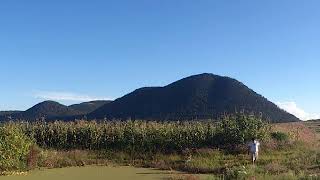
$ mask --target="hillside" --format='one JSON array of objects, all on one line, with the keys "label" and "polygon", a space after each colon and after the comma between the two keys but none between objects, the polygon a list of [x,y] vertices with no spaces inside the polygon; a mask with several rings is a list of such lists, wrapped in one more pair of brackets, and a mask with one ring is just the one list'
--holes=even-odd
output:
[{"label": "hillside", "polygon": [[23,112],[24,111],[0,111],[0,121],[6,120],[10,120],[15,117],[19,114]]},{"label": "hillside", "polygon": [[320,136],[320,119],[317,120],[309,120],[304,122],[304,124],[307,124],[305,125],[312,129],[319,134],[317,135]]},{"label": "hillside", "polygon": [[247,87],[242,83],[232,78],[219,76],[211,74],[201,74],[185,78],[163,87],[146,87],[138,89],[114,101],[94,101],[81,103],[68,106],[52,101],[45,101],[34,106],[24,112],[10,111],[0,113],[0,120],[16,119],[31,120],[42,118],[49,120],[72,120],[82,118],[85,116],[90,119],[129,119],[162,120],[175,120],[216,119],[226,113],[233,113],[243,111],[251,114],[262,115],[264,119],[274,122],[283,122],[298,121],[299,119],[279,108],[276,105]]},{"label": "hillside", "polygon": [[0,111],[0,116],[9,116],[13,114],[21,113],[23,111]]},{"label": "hillside", "polygon": [[38,119],[43,117],[47,119],[57,118],[61,118],[66,116],[70,116],[82,114],[81,112],[73,109],[67,106],[66,106],[54,101],[45,101],[36,105],[21,113],[20,114],[19,118],[28,120],[30,119],[35,120],[33,119]]},{"label": "hillside", "polygon": [[93,119],[93,118],[100,119],[104,118],[111,119],[141,119],[164,120],[208,119],[214,119],[226,113],[232,113],[242,111],[249,113],[253,113],[257,115],[262,114],[264,119],[268,119],[274,122],[281,122],[298,121],[299,119],[279,108],[276,105],[247,87],[242,83],[232,78],[219,76],[211,74],[201,74],[185,78],[163,87],[147,87],[138,89],[110,103],[104,105],[91,113],[88,114],[88,118]]},{"label": "hillside", "polygon": [[6,120],[12,120],[16,119],[21,120],[28,120],[32,121],[38,119],[44,118],[47,120],[69,120],[74,118],[72,117],[77,117],[81,118],[88,113],[92,111],[111,101],[106,101],[100,100],[102,101],[97,101],[83,102],[83,103],[66,106],[57,102],[53,101],[46,101],[39,103],[25,111],[1,111],[0,114],[0,119],[1,121]]},{"label": "hillside", "polygon": [[102,100],[99,100],[95,101],[85,102],[78,104],[70,105],[69,108],[73,109],[82,113],[82,114],[86,114],[91,112],[106,104],[111,102],[112,101]]}]

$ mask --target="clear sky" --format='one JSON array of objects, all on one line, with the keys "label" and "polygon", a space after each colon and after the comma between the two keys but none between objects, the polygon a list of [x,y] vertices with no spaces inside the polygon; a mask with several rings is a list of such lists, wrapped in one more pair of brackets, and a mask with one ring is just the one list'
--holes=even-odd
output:
[{"label": "clear sky", "polygon": [[16,109],[23,110],[45,99],[52,99],[67,104],[94,99],[114,99],[143,86],[162,86],[187,76],[205,72],[234,77],[259,93],[286,109],[305,119],[320,115],[320,82],[320,19],[320,0],[268,0],[264,1],[250,0],[123,0],[106,1],[58,0],[53,1],[33,0],[0,0],[0,110]]}]

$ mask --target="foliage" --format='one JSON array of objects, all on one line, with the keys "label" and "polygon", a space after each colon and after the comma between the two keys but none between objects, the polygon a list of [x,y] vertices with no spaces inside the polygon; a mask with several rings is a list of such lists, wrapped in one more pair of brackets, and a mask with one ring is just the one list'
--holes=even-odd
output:
[{"label": "foliage", "polygon": [[229,169],[229,167],[226,171],[225,178],[227,180],[237,179],[242,180],[248,179],[250,174],[248,174],[247,169],[245,166],[237,166],[233,167]]},{"label": "foliage", "polygon": [[[27,160],[30,167],[48,167],[53,168],[71,166],[80,166],[94,164],[107,165],[111,164],[132,165],[142,167],[150,167],[169,170],[173,169],[193,173],[209,173],[221,176],[226,179],[247,179],[253,177],[260,179],[275,179],[279,177],[287,179],[297,179],[301,177],[307,177],[306,174],[314,174],[318,171],[320,154],[316,144],[312,144],[313,148],[304,142],[291,140],[284,148],[266,148],[265,145],[269,142],[275,143],[275,147],[282,145],[283,141],[271,140],[263,143],[259,158],[255,167],[251,165],[249,156],[243,153],[232,154],[226,153],[226,149],[220,149],[226,144],[240,144],[254,136],[262,140],[268,140],[270,126],[262,121],[260,117],[248,116],[239,114],[224,116],[221,122],[158,122],[136,121],[114,121],[96,122],[92,121],[58,122],[48,123],[44,122],[24,123],[13,123],[3,124],[0,128],[1,152],[14,153],[8,151],[16,147],[20,150],[25,150],[18,159],[1,159],[1,170],[12,170],[25,167]],[[4,160],[12,160],[15,166],[4,168],[3,164]],[[282,133],[279,129],[278,133],[270,133],[271,137],[281,139]],[[41,147],[46,149],[40,149],[31,142],[23,133],[30,137]],[[8,142],[5,147],[2,142]],[[30,145],[21,147],[26,143]]]},{"label": "foliage", "polygon": [[268,137],[268,133],[270,128],[270,126],[262,120],[262,119],[255,116],[249,116],[242,113],[236,113],[238,114],[230,115],[226,115],[218,124],[219,133],[223,141],[222,143],[225,144],[243,144],[252,139],[252,138],[256,138],[262,140],[266,139]]},{"label": "foliage", "polygon": [[280,142],[285,142],[289,141],[289,137],[288,134],[287,134],[283,132],[272,132],[271,135],[272,139],[276,140]]},{"label": "foliage", "polygon": [[24,168],[26,167],[26,159],[29,152],[29,149],[32,144],[32,141],[23,133],[22,129],[18,127],[13,124],[5,124],[7,125],[0,126],[0,170],[1,172],[6,171]]},{"label": "foliage", "polygon": [[[252,166],[248,155],[244,154],[230,154],[221,149],[205,148],[192,148],[181,152],[177,151],[173,151],[169,153],[165,151],[154,152],[142,151],[145,147],[138,148],[138,141],[134,141],[133,146],[129,145],[127,146],[129,150],[125,149],[126,145],[110,147],[99,150],[95,150],[96,146],[83,146],[87,144],[85,142],[78,147],[90,147],[94,149],[90,150],[74,150],[68,149],[66,152],[65,149],[55,150],[43,143],[43,147],[47,146],[47,149],[41,151],[37,159],[37,165],[40,167],[47,167],[51,168],[73,166],[80,166],[93,164],[108,165],[112,164],[131,165],[141,167],[150,167],[168,170],[172,169],[192,173],[208,173],[216,175],[225,179],[249,179],[254,176],[257,179],[278,179],[283,177],[285,179],[298,179],[307,175],[314,174],[318,170],[311,167],[318,167],[320,161],[319,151],[316,147],[312,148],[301,142],[290,143],[285,149],[271,150],[266,151],[263,147],[259,158],[255,166]],[[114,127],[118,128],[124,126],[131,127],[132,132],[139,131],[135,128],[142,126],[133,126],[133,124],[146,123],[151,123],[137,121],[119,122],[122,126],[110,126],[116,124],[107,124],[116,122],[104,122],[100,123],[81,121],[82,122],[64,123],[60,122],[52,123],[17,124],[14,126],[22,128],[31,135],[36,135],[31,132],[37,128],[49,126],[53,129],[44,129],[60,132],[57,129],[69,124],[68,128],[79,126],[83,128],[89,126],[99,127],[103,125],[110,128]],[[177,126],[174,128],[187,128],[187,124],[195,122],[181,123],[175,122]],[[169,127],[167,122],[152,122],[154,126],[162,126]],[[213,124],[215,130],[211,138],[217,138],[217,126]],[[208,122],[198,122],[199,126],[208,125]],[[68,146],[60,146],[76,149],[77,145]],[[137,137],[136,135],[132,136],[133,133],[122,137]],[[118,143],[127,143],[124,138]],[[87,143],[99,142],[99,137],[97,141],[87,141]],[[90,132],[96,128],[91,127],[91,130],[86,132]],[[127,128],[124,134],[129,133]],[[41,132],[46,135],[46,130]],[[147,127],[144,131],[150,131]],[[276,144],[282,142],[274,141]],[[35,124],[40,126],[35,128]],[[57,145],[62,145],[56,141]],[[122,129],[116,132],[122,132]],[[43,136],[44,139],[49,136]],[[54,136],[50,137],[52,141]],[[162,148],[167,146],[158,146]],[[108,129],[101,128],[105,130],[110,130]],[[173,143],[173,141],[168,142]]]},{"label": "foliage", "polygon": [[260,119],[253,116],[248,116],[244,114],[236,114],[234,115],[224,116],[221,122],[217,124],[215,121],[176,121],[172,122],[138,121],[105,121],[101,122],[91,121],[83,121],[65,122],[57,121],[48,123],[43,121],[18,123],[13,124],[24,131],[27,135],[36,141],[36,144],[43,148],[66,149],[64,150],[73,149],[106,150],[126,150],[132,152],[181,152],[186,149],[214,147],[225,147],[226,144],[240,144],[252,137],[256,137],[262,139],[266,137],[267,124]]},{"label": "foliage", "polygon": [[148,121],[106,121],[102,122],[88,121],[62,122],[57,121],[52,123],[40,122],[19,124],[23,128],[27,135],[35,139],[37,144],[41,147],[47,148],[64,149],[78,149],[101,150],[126,150],[132,152],[180,152],[186,149],[213,147],[221,147],[227,144],[238,144],[243,143],[251,137],[256,137],[261,139],[265,138],[267,126],[262,120],[253,116],[247,116],[243,114],[237,114],[235,115],[225,116],[222,121],[218,125],[214,122],[210,121],[203,122],[195,121],[156,122]]},{"label": "foliage", "polygon": [[22,127],[27,135],[35,139],[37,144],[41,147],[45,148],[66,149],[78,149],[101,150],[126,150],[132,152],[153,152],[157,151],[164,152],[181,151],[187,148],[196,148],[213,146],[217,145],[215,136],[216,128],[215,124],[211,122],[157,122],[135,121],[107,121],[98,123],[93,121],[59,122],[57,121],[53,123],[38,122],[36,123],[25,123],[18,125]]}]

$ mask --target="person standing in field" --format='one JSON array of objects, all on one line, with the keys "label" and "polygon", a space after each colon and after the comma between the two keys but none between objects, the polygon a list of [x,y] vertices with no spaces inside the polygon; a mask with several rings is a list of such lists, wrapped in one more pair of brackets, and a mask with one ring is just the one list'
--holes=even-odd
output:
[{"label": "person standing in field", "polygon": [[258,158],[259,153],[259,149],[260,143],[254,138],[252,138],[252,140],[248,145],[249,151],[248,151],[249,153],[253,164],[255,164],[255,163]]}]

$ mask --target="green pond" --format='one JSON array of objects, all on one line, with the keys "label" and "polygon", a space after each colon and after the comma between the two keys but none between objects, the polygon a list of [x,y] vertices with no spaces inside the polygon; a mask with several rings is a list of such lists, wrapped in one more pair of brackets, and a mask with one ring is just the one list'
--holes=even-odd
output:
[{"label": "green pond", "polygon": [[24,175],[0,176],[0,180],[89,180],[87,179],[94,180],[134,180],[167,179],[171,179],[171,178],[175,179],[178,177],[185,177],[190,176],[178,173],[179,172],[164,171],[153,169],[142,168],[126,167],[116,167],[94,166],[90,166],[88,167],[75,167],[55,169],[47,169],[30,171]]}]

